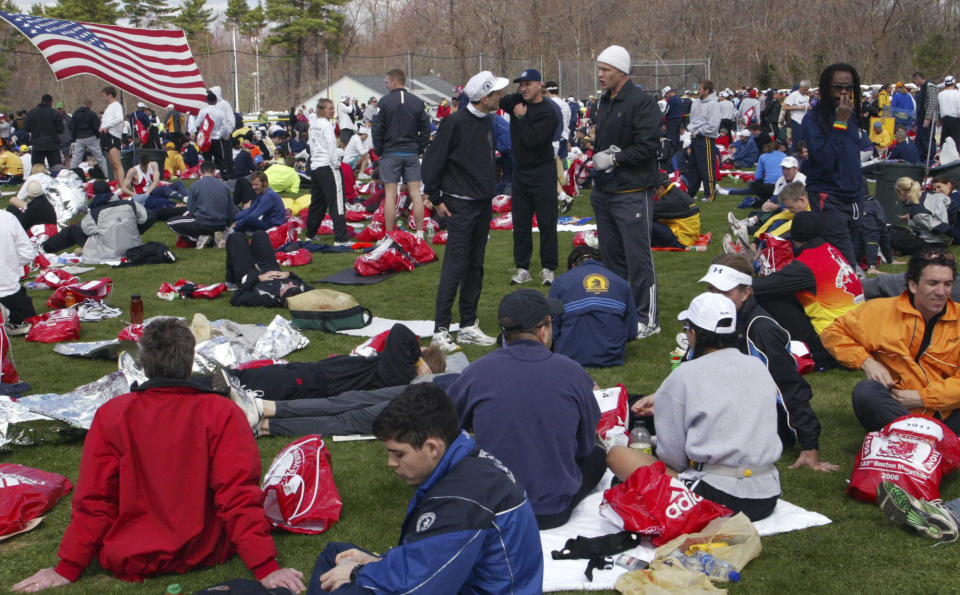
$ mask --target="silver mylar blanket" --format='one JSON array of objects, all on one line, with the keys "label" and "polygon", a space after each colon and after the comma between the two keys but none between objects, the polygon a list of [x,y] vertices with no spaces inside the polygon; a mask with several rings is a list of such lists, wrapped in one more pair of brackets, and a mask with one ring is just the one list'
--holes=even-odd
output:
[{"label": "silver mylar blanket", "polygon": [[113,398],[130,391],[130,385],[123,373],[117,370],[93,382],[79,387],[68,393],[62,395],[54,394],[31,395],[18,399],[17,403],[36,413],[60,420],[72,426],[86,430],[90,428],[96,410],[103,404]]}]

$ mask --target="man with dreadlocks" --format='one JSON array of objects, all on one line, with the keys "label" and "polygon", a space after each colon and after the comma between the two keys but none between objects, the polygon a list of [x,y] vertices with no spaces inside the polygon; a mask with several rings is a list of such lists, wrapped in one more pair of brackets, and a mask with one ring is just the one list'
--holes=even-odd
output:
[{"label": "man with dreadlocks", "polygon": [[857,71],[848,64],[839,63],[828,66],[821,74],[819,85],[821,100],[812,111],[805,115],[801,125],[802,137],[810,154],[802,169],[807,178],[806,186],[810,199],[811,210],[821,218],[824,239],[838,249],[849,264],[857,262],[853,249],[852,236],[859,214],[862,197],[862,177],[860,169],[860,135],[857,110],[861,102],[860,80]]}]

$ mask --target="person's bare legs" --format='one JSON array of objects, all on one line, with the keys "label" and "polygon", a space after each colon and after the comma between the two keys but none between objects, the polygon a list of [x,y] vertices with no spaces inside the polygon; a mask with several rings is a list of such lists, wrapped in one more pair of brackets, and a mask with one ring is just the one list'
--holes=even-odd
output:
[{"label": "person's bare legs", "polygon": [[[120,150],[112,147],[108,152],[106,156],[113,170],[115,178],[120,184],[124,180],[125,174],[122,163]],[[104,172],[105,176],[108,172]]]},{"label": "person's bare legs", "polygon": [[[385,193],[383,205],[384,211],[384,217],[385,231],[392,231],[395,229],[396,209],[398,194],[398,183],[384,183],[384,189]],[[421,200],[421,218],[422,216],[422,202]]]},{"label": "person's bare legs", "polygon": [[406,186],[407,193],[412,203],[412,209],[416,224],[416,230],[423,233],[424,217],[424,206],[420,189],[421,183],[417,181],[407,183]]},{"label": "person's bare legs", "polygon": [[[650,454],[638,450],[623,446],[614,446],[607,452],[607,465],[614,473],[617,477],[625,481],[635,471],[641,467],[651,465],[659,461],[657,458]],[[666,473],[673,477],[677,477],[679,473],[666,466]]]}]

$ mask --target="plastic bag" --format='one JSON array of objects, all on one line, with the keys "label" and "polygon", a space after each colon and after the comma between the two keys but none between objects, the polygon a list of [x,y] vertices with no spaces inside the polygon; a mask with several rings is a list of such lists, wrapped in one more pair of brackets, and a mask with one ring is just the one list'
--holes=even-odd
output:
[{"label": "plastic bag", "polygon": [[794,260],[793,245],[790,241],[768,233],[762,233],[759,237],[759,249],[756,256],[760,266],[758,273],[759,276],[766,276],[781,269]]},{"label": "plastic bag", "polygon": [[79,284],[79,279],[75,276],[61,269],[46,269],[41,272],[36,281],[45,285],[52,289],[56,289],[65,286]]},{"label": "plastic bag", "polygon": [[11,344],[4,325],[0,325],[0,382],[11,384],[15,384],[20,382],[20,378],[14,364],[11,351]]},{"label": "plastic bag", "polygon": [[274,250],[278,250],[282,246],[292,241],[296,241],[296,230],[291,231],[289,223],[285,223],[271,228],[266,231]]},{"label": "plastic bag", "polygon": [[637,468],[625,482],[605,491],[601,507],[601,514],[614,521],[620,520],[624,530],[657,536],[653,538],[653,544],[658,546],[682,534],[699,531],[715,518],[733,515],[732,511],[721,505],[705,499],[695,494],[680,480],[665,474],[665,465],[661,462]]},{"label": "plastic bag", "polygon": [[276,252],[275,256],[279,264],[285,266],[301,266],[309,264],[312,262],[312,254],[308,249],[301,248],[291,252]]},{"label": "plastic bag", "polygon": [[578,231],[575,233],[572,245],[575,246],[580,246],[584,245],[596,248],[599,242],[597,232],[596,230],[587,230],[585,231]]},{"label": "plastic bag", "polygon": [[10,463],[0,463],[0,536],[8,535],[29,529],[28,524],[42,515],[56,504],[61,498],[72,490],[73,485],[68,478],[58,474]]},{"label": "plastic bag", "polygon": [[618,436],[627,436],[628,404],[628,394],[626,388],[620,384],[613,388],[595,390],[594,395],[597,401],[601,414],[597,429],[597,433],[601,441],[606,444],[610,441],[615,441]]},{"label": "plastic bag", "polygon": [[653,565],[664,559],[677,549],[685,552],[694,545],[727,543],[727,547],[713,547],[708,550],[710,554],[733,565],[740,572],[749,562],[760,555],[762,548],[760,536],[755,526],[745,514],[741,512],[733,516],[715,519],[699,532],[680,536],[657,548]]},{"label": "plastic bag", "polygon": [[496,213],[507,213],[511,212],[512,202],[512,196],[502,194],[495,196],[492,200],[492,211]]},{"label": "plastic bag", "polygon": [[307,435],[291,443],[278,453],[264,477],[263,488],[265,495],[264,505],[266,514],[273,526],[297,533],[310,534],[323,533],[339,520],[342,503],[332,475],[329,452],[320,435]]},{"label": "plastic bag", "polygon": [[432,244],[437,245],[443,245],[447,244],[448,238],[448,231],[445,229],[435,234],[432,240]]},{"label": "plastic bag", "polygon": [[81,303],[87,300],[102,301],[109,295],[112,289],[112,280],[108,277],[104,277],[99,279],[77,284],[73,284],[60,287],[47,299],[47,306],[50,308],[66,308],[66,297],[68,293],[74,296],[75,303]]},{"label": "plastic bag", "polygon": [[437,259],[436,254],[425,240],[405,231],[399,230],[393,230],[385,234],[395,241],[399,247],[417,263],[421,264],[431,262]]},{"label": "plastic bag", "polygon": [[376,242],[383,238],[385,234],[384,225],[382,222],[376,221],[372,221],[357,234],[356,240],[362,242]]},{"label": "plastic bag", "polygon": [[399,251],[393,239],[388,237],[381,241],[373,251],[360,256],[355,260],[354,269],[360,276],[370,276],[392,271],[413,271],[415,267],[413,260]]},{"label": "plastic bag", "polygon": [[512,230],[513,228],[512,213],[507,213],[500,216],[493,218],[490,223],[490,229],[495,230]]},{"label": "plastic bag", "polygon": [[26,319],[32,326],[25,337],[25,341],[51,343],[63,341],[74,341],[79,339],[80,329],[80,323],[78,314],[75,309],[65,308],[52,311]]},{"label": "plastic bag", "polygon": [[876,503],[876,488],[883,481],[891,481],[918,499],[929,500],[938,499],[940,483],[944,475],[960,467],[960,440],[954,432],[937,420],[915,415],[908,415],[897,419],[878,431],[868,433],[857,456],[846,493],[859,500]]},{"label": "plastic bag", "polygon": [[615,584],[615,590],[624,595],[660,595],[673,594],[692,595],[726,593],[726,589],[717,589],[705,574],[691,571],[684,568],[662,564],[657,568],[632,571],[620,575]]}]

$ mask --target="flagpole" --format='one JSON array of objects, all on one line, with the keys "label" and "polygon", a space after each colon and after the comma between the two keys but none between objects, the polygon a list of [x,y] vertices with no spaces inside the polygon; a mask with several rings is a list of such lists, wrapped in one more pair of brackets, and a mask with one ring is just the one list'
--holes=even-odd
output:
[{"label": "flagpole", "polygon": [[236,38],[237,34],[237,27],[234,26],[232,38],[232,44],[233,60],[232,65],[234,89],[235,93],[234,98],[234,107],[237,112],[242,112],[239,105],[239,92],[238,79],[239,77],[237,65],[237,42]]}]

